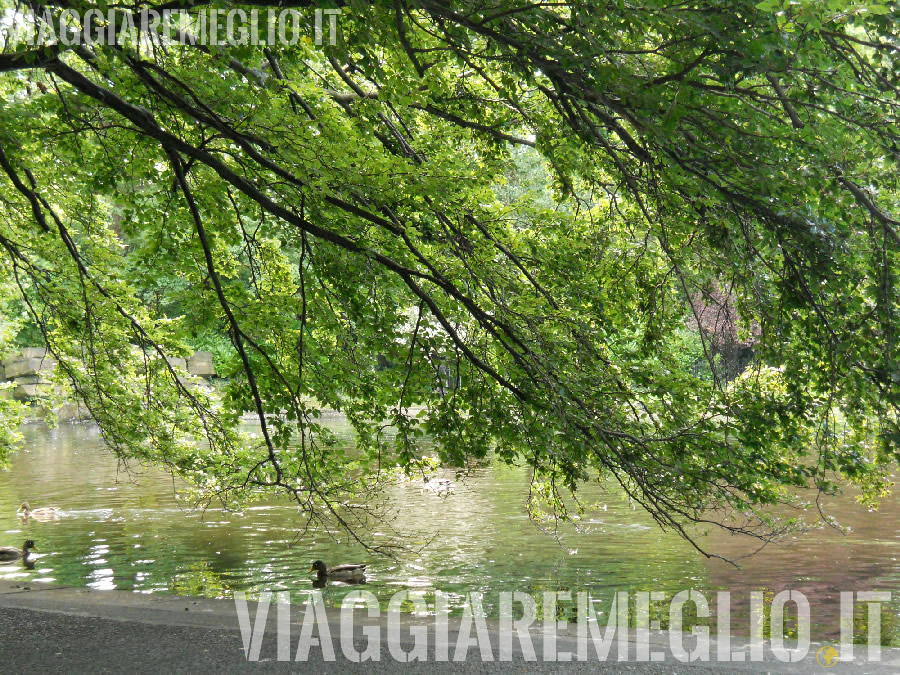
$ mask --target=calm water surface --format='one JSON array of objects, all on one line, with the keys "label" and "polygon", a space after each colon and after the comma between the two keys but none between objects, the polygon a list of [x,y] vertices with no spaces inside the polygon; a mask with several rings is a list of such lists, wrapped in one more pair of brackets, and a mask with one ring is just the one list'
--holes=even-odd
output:
[{"label": "calm water surface", "polygon": [[[309,561],[320,558],[330,565],[346,562],[368,562],[371,569],[366,587],[385,603],[397,591],[407,589],[431,599],[435,589],[451,596],[451,604],[461,605],[467,592],[483,592],[485,611],[495,615],[499,591],[590,591],[594,597],[610,598],[614,591],[656,590],[671,593],[689,589],[703,590],[712,603],[717,589],[732,591],[732,633],[748,636],[749,593],[762,590],[768,598],[784,589],[800,590],[810,598],[814,639],[832,638],[838,631],[839,591],[890,590],[896,601],[886,609],[883,622],[884,642],[900,645],[900,502],[896,496],[886,499],[879,512],[867,512],[847,496],[830,503],[828,510],[853,531],[845,535],[829,529],[810,532],[768,547],[735,567],[718,560],[707,560],[679,537],[661,531],[615,489],[591,495],[606,507],[585,518],[586,532],[567,532],[560,543],[537,528],[525,515],[528,471],[495,462],[457,483],[453,494],[438,496],[414,482],[397,484],[390,495],[399,510],[396,526],[402,531],[429,529],[436,537],[424,550],[398,561],[372,556],[348,541],[336,542],[327,532],[314,532],[290,546],[305,521],[295,506],[276,501],[240,512],[192,511],[176,498],[177,486],[168,475],[149,467],[123,472],[93,425],[64,425],[54,431],[42,425],[28,425],[25,449],[14,456],[10,472],[0,473],[0,545],[20,545],[25,538],[33,538],[44,555],[30,571],[15,563],[0,563],[0,578],[114,589],[225,597],[235,590],[251,592],[288,590],[298,603],[313,589]],[[754,549],[754,543],[713,531],[705,538],[706,547],[729,557],[740,557]],[[48,522],[18,520],[14,511],[26,499],[34,507],[53,504],[65,509],[61,518]],[[353,587],[330,583],[324,590],[326,602],[336,606]],[[338,419],[332,427],[351,446],[353,432]]]}]

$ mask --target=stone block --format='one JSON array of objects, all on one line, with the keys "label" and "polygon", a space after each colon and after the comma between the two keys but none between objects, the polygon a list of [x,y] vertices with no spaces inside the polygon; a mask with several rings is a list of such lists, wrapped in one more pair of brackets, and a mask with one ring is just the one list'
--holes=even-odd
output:
[{"label": "stone block", "polygon": [[22,358],[43,358],[47,356],[47,350],[44,348],[23,348],[20,353]]},{"label": "stone block", "polygon": [[47,354],[47,350],[43,348],[24,348],[16,352],[11,354],[0,361],[0,365],[5,366],[15,363],[24,359],[35,358],[44,358]]},{"label": "stone block", "polygon": [[187,369],[187,363],[186,359],[178,357],[168,357],[167,360],[170,366],[177,369]]},{"label": "stone block", "polygon": [[198,351],[189,358],[187,364],[188,371],[193,375],[204,377],[214,376],[216,373],[213,361],[212,353],[207,351]]},{"label": "stone block", "polygon": [[48,357],[43,358],[27,358],[5,366],[5,374],[6,378],[11,379],[27,375],[37,375],[43,372],[45,373],[53,370],[56,365],[56,361]]},{"label": "stone block", "polygon": [[13,380],[16,385],[41,384],[47,383],[46,379],[39,375],[25,375],[17,377]]},{"label": "stone block", "polygon": [[56,411],[59,421],[77,421],[90,419],[90,414],[87,408],[81,403],[69,402],[64,404]]},{"label": "stone block", "polygon": [[14,398],[21,399],[35,398],[50,395],[53,390],[53,385],[49,384],[26,384],[17,386],[13,391]]}]

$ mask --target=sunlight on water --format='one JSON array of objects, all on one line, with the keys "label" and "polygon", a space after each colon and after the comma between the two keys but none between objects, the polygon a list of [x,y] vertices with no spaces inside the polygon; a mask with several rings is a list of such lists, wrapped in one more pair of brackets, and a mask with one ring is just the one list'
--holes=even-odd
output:
[{"label": "sunlight on water", "polygon": [[[314,588],[307,571],[314,558],[330,564],[365,562],[370,564],[367,587],[385,603],[400,589],[431,599],[436,588],[451,597],[451,606],[463,603],[468,592],[484,592],[484,611],[496,616],[498,592],[590,591],[594,597],[611,598],[614,591],[656,590],[672,594],[685,589],[703,590],[712,601],[718,588],[732,591],[732,632],[746,634],[750,591],[764,591],[768,597],[786,588],[805,592],[812,606],[814,639],[837,635],[839,591],[890,590],[900,600],[900,504],[893,496],[874,514],[843,498],[829,508],[852,532],[846,536],[828,529],[796,536],[743,561],[741,570],[719,560],[707,560],[677,536],[661,532],[644,512],[633,508],[617,490],[590,495],[603,506],[585,518],[586,533],[567,532],[560,543],[537,528],[525,515],[528,472],[522,469],[494,463],[457,482],[451,494],[424,489],[421,481],[397,484],[390,495],[398,512],[396,527],[403,531],[427,530],[434,538],[426,548],[399,561],[371,556],[340,534],[315,531],[290,547],[305,520],[296,507],[276,500],[232,514],[213,509],[193,511],[179,503],[172,478],[152,468],[130,466],[127,473],[105,449],[97,429],[90,425],[64,425],[53,431],[40,424],[25,428],[26,448],[15,456],[9,473],[0,473],[0,545],[20,545],[27,538],[35,539],[41,556],[31,571],[16,563],[0,563],[0,579],[116,589],[225,597],[235,590],[251,592],[289,590],[297,603]],[[712,531],[705,545],[730,558],[752,551],[753,543]],[[15,511],[24,500],[34,506],[62,506],[61,516],[43,521],[17,519]],[[900,620],[896,601],[885,616],[885,632],[896,645]],[[324,590],[326,602],[336,606],[353,587],[330,583]],[[346,424],[336,420],[330,424],[349,446],[353,438]],[[408,543],[416,548],[425,541],[412,539]],[[455,478],[449,470],[438,477]]]}]

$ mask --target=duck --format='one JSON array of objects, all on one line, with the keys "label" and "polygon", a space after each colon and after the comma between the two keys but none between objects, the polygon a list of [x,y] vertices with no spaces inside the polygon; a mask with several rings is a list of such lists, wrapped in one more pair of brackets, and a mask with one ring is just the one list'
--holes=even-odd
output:
[{"label": "duck", "polygon": [[365,581],[365,573],[367,564],[344,564],[328,568],[323,561],[317,560],[312,563],[309,573],[316,570],[319,582],[329,579],[358,582]]},{"label": "duck", "polygon": [[56,517],[61,511],[60,507],[44,507],[36,509],[31,509],[28,502],[23,502],[17,512],[26,518],[33,517],[38,519],[43,518],[49,518]]},{"label": "duck", "polygon": [[448,479],[431,477],[425,477],[424,480],[423,489],[429,491],[440,494],[448,494],[454,492],[454,486],[452,481]]},{"label": "duck", "polygon": [[21,550],[14,547],[0,547],[0,561],[13,561],[22,558],[26,565],[33,564],[33,557],[30,550],[36,548],[35,544],[33,540],[26,540]]}]

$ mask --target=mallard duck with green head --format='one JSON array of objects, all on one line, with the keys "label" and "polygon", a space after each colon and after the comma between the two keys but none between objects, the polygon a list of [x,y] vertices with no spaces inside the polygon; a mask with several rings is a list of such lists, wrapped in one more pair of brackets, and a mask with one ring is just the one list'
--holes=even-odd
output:
[{"label": "mallard duck with green head", "polygon": [[33,540],[26,540],[21,550],[15,547],[0,547],[0,561],[14,561],[22,558],[26,565],[33,562],[34,557],[31,553],[31,550],[36,548],[35,544]]},{"label": "mallard duck with green head", "polygon": [[328,568],[323,561],[317,560],[313,562],[309,572],[315,571],[320,581],[330,580],[351,581],[359,582],[365,580],[365,573],[367,564],[344,564]]}]

